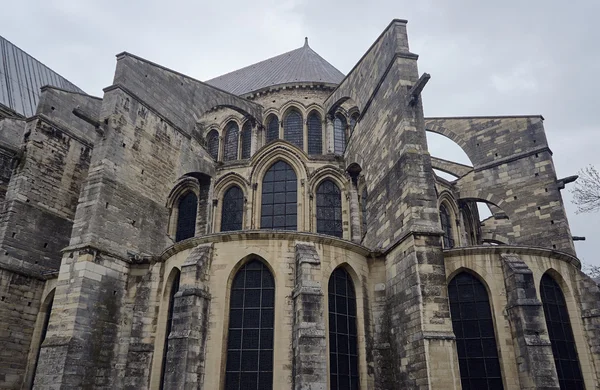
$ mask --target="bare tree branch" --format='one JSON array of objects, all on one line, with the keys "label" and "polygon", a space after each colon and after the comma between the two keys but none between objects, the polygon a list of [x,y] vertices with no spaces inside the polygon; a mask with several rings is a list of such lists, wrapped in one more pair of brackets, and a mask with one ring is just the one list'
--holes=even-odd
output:
[{"label": "bare tree branch", "polygon": [[575,187],[570,191],[573,195],[573,202],[578,208],[576,213],[597,212],[600,208],[600,174],[596,168],[591,165],[579,171],[579,178],[575,183]]}]

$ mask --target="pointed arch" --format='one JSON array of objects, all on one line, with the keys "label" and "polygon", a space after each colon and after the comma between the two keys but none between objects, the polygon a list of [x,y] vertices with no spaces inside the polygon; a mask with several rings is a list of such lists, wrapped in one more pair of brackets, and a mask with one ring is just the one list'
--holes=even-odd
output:
[{"label": "pointed arch", "polygon": [[174,266],[165,283],[164,294],[169,296],[167,301],[166,299],[167,309],[167,314],[165,327],[163,352],[162,357],[160,382],[159,385],[161,390],[164,388],[164,382],[167,359],[169,334],[170,335],[173,324],[174,305],[175,295],[179,290],[181,274],[180,270]]},{"label": "pointed arch", "polygon": [[279,160],[272,164],[265,174],[262,181],[261,204],[261,210],[260,229],[268,229],[298,230],[298,182],[296,173],[291,165],[282,160]]},{"label": "pointed arch", "polygon": [[219,153],[219,145],[220,137],[219,133],[216,129],[212,129],[207,133],[206,140],[207,150],[210,156],[216,161],[218,161]]},{"label": "pointed arch", "polygon": [[344,153],[346,146],[346,141],[347,137],[346,134],[347,124],[347,120],[345,116],[340,113],[336,113],[333,120],[334,122],[334,153],[340,155]]},{"label": "pointed arch", "polygon": [[317,233],[330,235],[342,238],[343,234],[342,215],[342,194],[338,185],[333,181],[328,178],[318,184],[316,194]]},{"label": "pointed arch", "polygon": [[542,276],[540,283],[540,295],[544,311],[544,314],[552,349],[555,365],[561,389],[585,389],[585,387],[580,365],[575,341],[564,293],[560,285],[550,272],[546,272]]},{"label": "pointed arch", "polygon": [[459,269],[453,276],[448,285],[448,293],[453,330],[456,337],[456,341],[461,379],[463,388],[486,389],[503,389],[503,384],[493,319],[489,296],[489,290],[479,277],[463,269]]},{"label": "pointed arch", "polygon": [[284,118],[284,139],[289,142],[301,149],[303,149],[304,140],[303,133],[303,117],[301,112],[296,108],[294,107],[289,109]]},{"label": "pointed arch", "polygon": [[308,115],[307,119],[308,135],[308,155],[319,155],[323,154],[323,128],[322,124],[323,122],[321,114],[316,110],[312,110]]},{"label": "pointed arch", "polygon": [[225,129],[224,142],[223,161],[232,161],[238,159],[239,128],[239,127],[236,121],[230,120],[227,125]]},{"label": "pointed arch", "polygon": [[267,117],[266,122],[265,131],[265,144],[267,144],[278,139],[279,139],[279,120],[276,114],[271,114]]},{"label": "pointed arch", "polygon": [[328,312],[329,346],[330,388],[334,390],[358,389],[360,385],[359,370],[359,360],[356,291],[352,277],[344,267],[340,266],[333,271],[328,281]]},{"label": "pointed arch", "polygon": [[198,198],[195,192],[189,191],[179,199],[177,210],[178,208],[175,241],[178,242],[195,236],[196,228],[196,220],[198,208]]},{"label": "pointed arch", "polygon": [[224,192],[222,204],[221,219],[221,232],[243,230],[244,201],[245,199],[242,189],[236,185],[232,185]]},{"label": "pointed arch", "polygon": [[243,384],[256,383],[256,389],[272,389],[273,383],[273,367],[275,300],[275,280],[271,271],[261,259],[253,258],[244,263],[236,272],[230,287],[229,318],[227,337],[227,352],[225,368],[225,390],[239,390]]}]

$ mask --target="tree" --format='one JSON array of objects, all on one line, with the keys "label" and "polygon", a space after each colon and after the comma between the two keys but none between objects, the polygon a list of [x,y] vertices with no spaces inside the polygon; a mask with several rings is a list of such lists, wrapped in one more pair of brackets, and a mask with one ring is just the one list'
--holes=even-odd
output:
[{"label": "tree", "polygon": [[576,212],[577,213],[595,212],[600,210],[600,174],[594,166],[590,165],[579,172],[579,177],[571,191],[573,195],[573,202],[578,208]]}]

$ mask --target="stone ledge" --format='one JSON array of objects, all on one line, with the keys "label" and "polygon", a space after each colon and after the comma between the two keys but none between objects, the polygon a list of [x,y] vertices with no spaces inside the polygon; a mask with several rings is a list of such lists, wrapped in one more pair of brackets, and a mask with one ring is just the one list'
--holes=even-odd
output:
[{"label": "stone ledge", "polygon": [[481,246],[461,247],[443,250],[444,256],[449,258],[457,256],[480,255],[490,255],[513,254],[539,256],[557,259],[568,263],[580,270],[581,268],[581,263],[578,258],[565,252],[552,249],[537,247],[506,245],[485,245]]}]

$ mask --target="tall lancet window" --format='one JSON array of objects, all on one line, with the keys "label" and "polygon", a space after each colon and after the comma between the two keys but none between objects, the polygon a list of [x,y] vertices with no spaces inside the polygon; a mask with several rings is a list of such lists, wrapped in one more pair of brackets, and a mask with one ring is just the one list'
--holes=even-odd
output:
[{"label": "tall lancet window", "polygon": [[319,155],[323,154],[322,147],[323,134],[322,133],[322,121],[321,117],[318,112],[314,111],[309,114],[307,121],[308,131],[308,155]]},{"label": "tall lancet window", "polygon": [[317,205],[316,209],[317,213],[317,232],[342,238],[343,233],[342,222],[342,215],[341,192],[338,186],[332,180],[324,180],[317,189]]},{"label": "tall lancet window", "polygon": [[440,219],[441,225],[443,232],[443,246],[446,250],[454,247],[454,242],[452,224],[451,217],[446,205],[442,204],[439,209],[440,213]]},{"label": "tall lancet window", "polygon": [[227,124],[225,132],[224,149],[224,161],[230,161],[238,159],[238,146],[239,128],[236,122],[232,121]]},{"label": "tall lancet window", "polygon": [[340,114],[336,114],[334,120],[334,153],[340,155],[344,153],[346,145],[346,131],[347,123],[345,117]]},{"label": "tall lancet window", "polygon": [[221,218],[221,232],[230,231],[242,230],[244,203],[244,195],[239,186],[231,186],[225,193],[223,197],[222,213]]},{"label": "tall lancet window", "polygon": [[366,234],[367,230],[368,223],[367,222],[367,187],[365,186],[362,191],[361,198],[361,210],[362,218],[361,222],[362,226],[362,232],[363,236]]},{"label": "tall lancet window", "polygon": [[284,139],[297,146],[298,148],[303,149],[303,123],[302,116],[299,112],[295,110],[291,110],[285,118],[284,127]]},{"label": "tall lancet window", "polygon": [[168,339],[172,329],[173,324],[174,302],[175,294],[178,292],[180,283],[180,271],[176,268],[172,271],[174,272],[174,276],[170,287],[166,327],[165,332],[165,339],[163,353],[162,367],[161,372],[160,389],[164,389],[164,380],[166,369],[168,346]]},{"label": "tall lancet window", "polygon": [[242,148],[241,157],[242,159],[246,159],[251,157],[251,147],[252,129],[252,125],[249,120],[244,123],[242,128],[241,139]]},{"label": "tall lancet window", "polygon": [[545,318],[547,326],[556,368],[561,389],[585,389],[574,338],[569,316],[564,295],[558,283],[548,274],[544,274],[541,279],[540,294],[543,305]]},{"label": "tall lancet window", "polygon": [[207,150],[211,157],[217,162],[219,150],[219,134],[217,130],[211,130],[207,135]]},{"label": "tall lancet window", "polygon": [[267,122],[266,131],[266,136],[265,143],[268,143],[275,140],[279,138],[279,122],[278,118],[274,115],[271,115]]},{"label": "tall lancet window", "polygon": [[347,271],[342,268],[337,268],[332,274],[329,280],[328,287],[329,327],[330,375],[330,390],[350,390],[359,389],[358,354],[356,307],[356,297],[354,287],[350,276]]},{"label": "tall lancet window", "polygon": [[194,237],[195,233],[198,202],[195,192],[189,191],[179,200],[178,207],[177,219],[176,242],[184,240],[188,238]]},{"label": "tall lancet window", "polygon": [[274,279],[270,271],[261,261],[253,260],[239,270],[233,280],[230,298],[230,309],[227,348],[226,377],[225,390],[232,390],[250,389],[255,390],[272,390],[273,367],[274,311],[275,289]]},{"label": "tall lancet window", "polygon": [[262,187],[261,212],[261,229],[272,229],[297,230],[297,177],[292,167],[284,161],[278,161],[272,165],[266,173],[263,180]]},{"label": "tall lancet window", "polygon": [[452,279],[448,287],[451,317],[456,340],[461,378],[462,388],[482,390],[503,389],[503,387],[491,309],[487,292],[484,284],[468,272],[461,272]]}]

